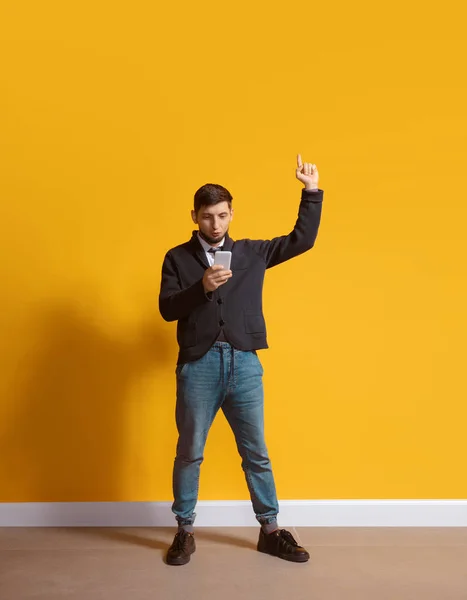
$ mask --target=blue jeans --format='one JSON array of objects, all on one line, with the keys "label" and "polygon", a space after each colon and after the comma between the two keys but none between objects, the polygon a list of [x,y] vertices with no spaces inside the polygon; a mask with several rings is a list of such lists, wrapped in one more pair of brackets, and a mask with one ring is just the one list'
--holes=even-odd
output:
[{"label": "blue jeans", "polygon": [[208,432],[219,409],[223,411],[234,433],[255,515],[259,523],[272,523],[276,520],[279,509],[270,461],[264,439],[264,432],[262,366],[255,352],[237,350],[225,342],[216,342],[206,354],[198,360],[180,365],[176,369],[177,383],[176,423],[179,435],[173,474],[173,484],[174,502],[172,508],[179,525],[192,525],[195,518],[194,511],[198,496],[200,470]]}]

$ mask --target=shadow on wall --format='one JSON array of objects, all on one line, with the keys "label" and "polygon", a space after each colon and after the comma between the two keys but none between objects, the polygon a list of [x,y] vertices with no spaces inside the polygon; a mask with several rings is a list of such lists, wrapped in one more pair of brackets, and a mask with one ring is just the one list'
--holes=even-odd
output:
[{"label": "shadow on wall", "polygon": [[2,482],[7,483],[6,490],[13,490],[2,501],[100,501],[122,499],[121,466],[124,452],[128,450],[128,443],[125,437],[130,392],[139,378],[149,371],[156,377],[160,371],[173,364],[173,343],[158,325],[158,315],[150,322],[143,324],[130,341],[112,337],[72,305],[57,305],[44,312],[38,320],[34,341],[17,370],[12,413],[0,442],[0,465]]}]

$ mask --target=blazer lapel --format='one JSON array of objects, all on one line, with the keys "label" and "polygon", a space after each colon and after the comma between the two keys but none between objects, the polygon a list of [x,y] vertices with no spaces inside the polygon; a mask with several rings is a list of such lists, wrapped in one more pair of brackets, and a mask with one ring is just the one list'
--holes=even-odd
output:
[{"label": "blazer lapel", "polygon": [[233,246],[234,244],[234,242],[227,233],[224,240],[223,249],[223,250],[228,251],[232,251]]},{"label": "blazer lapel", "polygon": [[198,239],[196,231],[193,231],[193,235],[191,241],[192,250],[193,254],[199,262],[201,262],[204,267],[207,268],[209,267],[208,261],[205,252]]},{"label": "blazer lapel", "polygon": [[[209,268],[209,264],[207,259],[206,254],[204,249],[200,243],[198,238],[197,231],[193,231],[192,239],[191,241],[193,249],[193,252],[198,261],[202,263],[205,268]],[[234,244],[234,242],[230,236],[226,233],[223,246],[223,250],[227,250],[231,251]]]}]

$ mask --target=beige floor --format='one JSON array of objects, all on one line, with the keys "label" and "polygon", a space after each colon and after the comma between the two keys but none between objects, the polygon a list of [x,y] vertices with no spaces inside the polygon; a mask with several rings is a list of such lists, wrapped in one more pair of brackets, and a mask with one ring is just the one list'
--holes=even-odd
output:
[{"label": "beige floor", "polygon": [[255,549],[258,532],[255,528],[196,529],[197,550],[188,566],[170,567],[163,562],[164,553],[173,536],[174,529],[158,528],[99,529],[33,528],[0,528],[0,600],[51,600],[66,599],[95,600],[110,599],[143,600],[147,599],[188,600],[276,599],[305,600],[467,600],[467,528],[380,528],[289,528],[311,554],[311,561],[305,564],[294,564],[259,553]]}]

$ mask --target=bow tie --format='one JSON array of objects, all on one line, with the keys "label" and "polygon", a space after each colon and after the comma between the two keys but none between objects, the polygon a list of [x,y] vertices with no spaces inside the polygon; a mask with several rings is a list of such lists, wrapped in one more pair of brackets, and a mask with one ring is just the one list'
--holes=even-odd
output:
[{"label": "bow tie", "polygon": [[216,252],[220,250],[222,250],[223,246],[219,246],[221,247],[211,248],[209,249],[208,252],[214,254],[214,256]]}]

